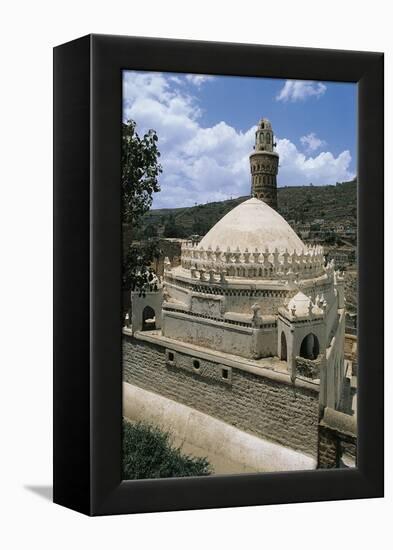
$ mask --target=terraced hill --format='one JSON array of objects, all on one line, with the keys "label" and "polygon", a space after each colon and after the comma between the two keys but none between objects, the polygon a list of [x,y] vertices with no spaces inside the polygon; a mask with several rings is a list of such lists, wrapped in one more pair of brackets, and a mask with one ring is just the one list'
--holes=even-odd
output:
[{"label": "terraced hill", "polygon": [[[323,219],[327,222],[336,223],[344,223],[355,226],[357,214],[356,180],[348,182],[338,183],[336,185],[285,187],[278,188],[278,210],[288,222],[312,223],[316,219]],[[141,237],[152,237],[157,236],[185,238],[193,234],[203,235],[220,219],[230,210],[248,198],[246,195],[235,199],[198,205],[190,207],[167,209],[153,209],[145,217]]]}]

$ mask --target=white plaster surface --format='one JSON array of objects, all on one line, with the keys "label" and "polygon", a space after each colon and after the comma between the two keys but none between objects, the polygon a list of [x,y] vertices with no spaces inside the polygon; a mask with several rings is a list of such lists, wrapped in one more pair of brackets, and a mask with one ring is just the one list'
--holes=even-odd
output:
[{"label": "white plaster surface", "polygon": [[226,214],[204,237],[200,242],[198,248],[203,247],[206,251],[210,246],[214,251],[217,246],[224,251],[229,245],[233,251],[238,247],[241,251],[247,248],[252,253],[257,247],[261,252],[267,247],[270,251],[276,248],[280,251],[287,249],[290,253],[295,250],[299,253],[306,247],[283,217],[264,202],[254,197],[245,201]]},{"label": "white plaster surface", "polygon": [[123,415],[131,421],[144,421],[156,425],[172,434],[174,444],[180,447],[184,453],[196,456],[203,456],[207,457],[214,470],[214,474],[232,474],[250,472],[265,472],[316,469],[316,460],[304,454],[251,435],[199,411],[178,403],[154,393],[140,388],[128,383],[123,383]]},{"label": "white plaster surface", "polygon": [[[297,316],[308,316],[310,311],[310,297],[306,296],[303,292],[299,291],[290,301],[287,307],[288,311],[291,311],[294,307]],[[322,314],[323,310],[316,304],[311,303],[312,313],[317,314]]]}]

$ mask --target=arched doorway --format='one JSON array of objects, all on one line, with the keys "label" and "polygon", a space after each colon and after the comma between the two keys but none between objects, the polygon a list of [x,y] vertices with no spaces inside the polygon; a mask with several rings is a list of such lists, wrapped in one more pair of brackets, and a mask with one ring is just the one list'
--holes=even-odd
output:
[{"label": "arched doorway", "polygon": [[155,319],[155,312],[153,308],[149,306],[146,306],[143,311],[142,316],[142,331],[151,330],[155,330],[156,326]]},{"label": "arched doorway", "polygon": [[288,360],[287,359],[287,343],[285,334],[282,330],[281,335],[281,350],[280,359],[284,361]]},{"label": "arched doorway", "polygon": [[319,353],[319,342],[317,337],[313,333],[309,333],[309,334],[305,336],[301,344],[300,351],[300,357],[313,360],[317,358]]}]

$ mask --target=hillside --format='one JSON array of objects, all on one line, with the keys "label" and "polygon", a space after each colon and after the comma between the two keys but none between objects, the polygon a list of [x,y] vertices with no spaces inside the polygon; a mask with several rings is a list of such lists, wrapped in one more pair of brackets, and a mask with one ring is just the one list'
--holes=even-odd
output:
[{"label": "hillside", "polygon": [[153,225],[157,228],[164,232],[166,237],[186,237],[192,234],[196,234],[203,235],[220,219],[228,212],[249,197],[238,197],[240,198],[219,202],[215,202],[198,205],[193,207],[151,210],[145,217],[147,227]]},{"label": "hillside", "polygon": [[[327,223],[334,224],[343,223],[356,227],[356,180],[327,186],[314,186],[284,187],[278,188],[278,210],[289,223],[311,223],[317,219],[322,219]],[[157,236],[186,238],[193,234],[203,235],[221,218],[233,208],[248,198],[246,195],[235,199],[198,205],[191,207],[167,209],[153,209],[146,215],[141,237],[152,237]]]},{"label": "hillside", "polygon": [[350,225],[356,225],[357,213],[357,185],[356,181],[350,181],[327,186],[285,187],[278,189],[278,210],[288,221],[291,220],[302,223],[310,223],[315,219],[324,219],[325,222],[338,223],[347,223]]}]

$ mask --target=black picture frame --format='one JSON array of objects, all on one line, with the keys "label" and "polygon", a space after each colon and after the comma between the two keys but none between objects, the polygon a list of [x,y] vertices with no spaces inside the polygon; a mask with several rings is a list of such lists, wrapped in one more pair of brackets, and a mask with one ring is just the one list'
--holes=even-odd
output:
[{"label": "black picture frame", "polygon": [[[383,54],[377,53],[99,35],[89,35],[54,48],[54,502],[89,515],[113,514],[377,497],[383,496],[384,463],[383,442],[383,147]],[[359,343],[358,466],[353,469],[129,481],[121,480],[122,373],[121,368],[121,190],[120,181],[122,94],[122,69],[352,82],[358,83],[358,145]]]}]

